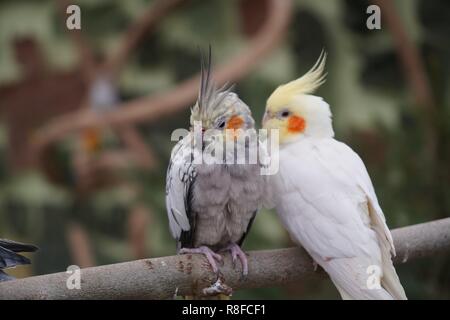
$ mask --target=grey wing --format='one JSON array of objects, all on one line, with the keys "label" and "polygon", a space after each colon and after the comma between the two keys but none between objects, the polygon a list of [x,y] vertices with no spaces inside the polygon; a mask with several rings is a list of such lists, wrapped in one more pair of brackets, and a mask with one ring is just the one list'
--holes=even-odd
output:
[{"label": "grey wing", "polygon": [[17,266],[17,265],[30,264],[30,260],[29,259],[10,250],[0,246],[0,269],[9,268]]},{"label": "grey wing", "polygon": [[184,139],[178,142],[173,149],[171,158],[167,172],[166,183],[166,205],[170,230],[172,235],[177,241],[177,247],[189,245],[189,241],[192,237],[195,218],[192,214],[191,209],[191,188],[196,176],[195,168],[190,156],[191,152],[189,141],[189,137],[185,137]]},{"label": "grey wing", "polygon": [[0,239],[0,246],[6,249],[10,250],[14,252],[33,252],[39,249],[37,246],[31,244],[27,244],[11,240],[5,239]]},{"label": "grey wing", "polygon": [[17,252],[32,252],[38,249],[35,245],[26,244],[5,239],[0,239],[0,269],[14,267],[18,265],[26,264],[30,264],[30,260],[23,256],[18,254]]}]

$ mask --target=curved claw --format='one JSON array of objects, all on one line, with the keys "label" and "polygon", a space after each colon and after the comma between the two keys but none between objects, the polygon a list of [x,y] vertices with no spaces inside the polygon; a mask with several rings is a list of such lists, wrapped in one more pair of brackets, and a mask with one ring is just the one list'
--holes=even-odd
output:
[{"label": "curved claw", "polygon": [[247,276],[248,274],[248,262],[246,254],[243,252],[239,245],[235,244],[236,243],[232,243],[227,246],[227,247],[220,251],[230,251],[232,259],[233,265],[234,268],[237,257],[241,261],[243,272],[242,271],[243,276]]},{"label": "curved claw", "polygon": [[187,254],[194,253],[203,254],[206,258],[212,269],[214,273],[218,273],[219,269],[217,265],[216,261],[221,262],[223,261],[223,257],[219,254],[216,253],[209,248],[205,246],[202,246],[198,248],[184,248],[180,249],[179,253],[182,254]]}]

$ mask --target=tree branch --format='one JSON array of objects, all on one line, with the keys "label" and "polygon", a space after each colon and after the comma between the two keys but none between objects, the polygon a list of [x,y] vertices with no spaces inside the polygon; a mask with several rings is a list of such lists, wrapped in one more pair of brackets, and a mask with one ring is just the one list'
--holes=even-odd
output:
[{"label": "tree branch", "polygon": [[80,30],[70,30],[65,28],[67,16],[66,10],[71,3],[67,0],[57,0],[56,2],[59,15],[63,26],[66,31],[69,35],[72,41],[75,48],[78,52],[80,68],[82,71],[84,79],[86,83],[90,83],[93,78],[96,71],[96,64],[93,52],[88,42]]},{"label": "tree branch", "polygon": [[88,233],[82,225],[76,222],[71,222],[66,228],[67,239],[69,244],[69,248],[71,252],[72,259],[76,264],[82,268],[87,267],[95,266],[96,265],[94,256],[92,250],[92,248]]},{"label": "tree branch", "polygon": [[419,49],[414,44],[410,38],[397,12],[394,1],[389,0],[373,0],[374,3],[380,7],[384,18],[392,36],[396,49],[398,55],[404,71],[405,77],[415,97],[416,102],[419,106],[427,109],[427,112],[435,112],[434,100],[428,79]]},{"label": "tree branch", "polygon": [[[203,257],[199,255],[181,255],[147,259],[83,269],[81,273],[81,289],[67,289],[66,284],[69,275],[65,272],[33,277],[8,282],[0,283],[0,299],[128,299],[132,298],[165,299],[173,297],[176,293],[180,295],[189,295],[200,292],[204,288],[209,286],[217,279]],[[311,259],[302,248],[289,248],[285,249],[257,251],[249,252],[249,276],[242,280],[240,264],[234,271],[229,254],[225,257],[220,276],[225,283],[234,289],[268,287],[279,286],[301,280],[308,276],[323,275],[323,271],[315,272]],[[393,235],[397,251],[397,256],[394,260],[397,264],[406,262],[413,259],[450,251],[450,218],[444,219],[393,230]]]},{"label": "tree branch", "polygon": [[158,0],[151,4],[147,10],[145,10],[141,17],[134,22],[128,29],[126,33],[121,38],[119,47],[115,53],[109,56],[106,62],[106,69],[113,75],[117,75],[125,63],[132,51],[139,43],[146,34],[153,29],[155,29],[156,25],[167,15],[173,10],[182,5],[185,0]]},{"label": "tree branch", "polygon": [[[96,126],[114,126],[126,124],[135,124],[145,122],[149,123],[168,115],[182,110],[195,100],[198,92],[199,74],[186,80],[170,91],[137,99],[124,103],[116,110],[99,116],[89,110],[81,110],[55,118],[33,135],[33,143],[37,153],[47,145],[64,138],[69,134],[87,127]],[[288,0],[282,1],[270,0],[270,14],[259,32],[249,42],[248,46],[240,53],[227,63],[216,68],[213,75],[218,86],[228,82],[235,82],[242,78],[246,75],[274,49],[283,36],[290,22],[292,1]]]},{"label": "tree branch", "polygon": [[435,101],[422,56],[421,57],[420,51],[410,38],[406,29],[396,9],[395,2],[391,0],[373,0],[373,2],[381,8],[382,14],[391,34],[397,54],[403,69],[404,76],[414,96],[417,106],[425,110],[423,118],[425,126],[425,136],[428,152],[431,158],[435,160],[437,147],[436,143],[437,139],[436,126],[433,122],[436,115],[436,108]]}]

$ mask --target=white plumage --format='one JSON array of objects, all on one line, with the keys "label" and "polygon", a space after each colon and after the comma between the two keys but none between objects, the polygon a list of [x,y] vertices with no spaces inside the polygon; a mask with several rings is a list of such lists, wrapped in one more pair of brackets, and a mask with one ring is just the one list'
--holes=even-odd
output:
[{"label": "white plumage", "polygon": [[[344,144],[330,138],[323,139],[305,138],[284,147],[280,153],[280,171],[275,180],[277,200],[276,209],[282,221],[294,241],[303,246],[317,263],[327,271],[343,298],[374,299],[402,299],[406,297],[392,264],[391,253],[395,253],[391,235],[387,226],[365,166],[357,154]],[[367,284],[369,266],[380,266],[382,290],[368,289]]]},{"label": "white plumage", "polygon": [[306,74],[299,79],[277,88],[268,100],[266,113],[263,121],[265,128],[279,130],[280,140],[280,171],[273,179],[273,194],[278,215],[294,241],[305,248],[315,261],[328,273],[343,299],[406,299],[405,293],[393,266],[391,256],[396,254],[391,234],[386,224],[384,215],[380,207],[369,175],[360,157],[348,146],[334,139],[329,105],[321,98],[310,94],[324,81],[324,70],[326,54],[322,54],[315,66]]}]

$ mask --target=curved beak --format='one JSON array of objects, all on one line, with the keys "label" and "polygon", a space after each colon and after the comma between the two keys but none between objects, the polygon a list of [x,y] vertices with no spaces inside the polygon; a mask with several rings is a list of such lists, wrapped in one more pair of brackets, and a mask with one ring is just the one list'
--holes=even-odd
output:
[{"label": "curved beak", "polygon": [[279,124],[279,120],[271,113],[267,111],[266,111],[263,118],[262,123],[263,128],[268,129],[278,128]]}]

